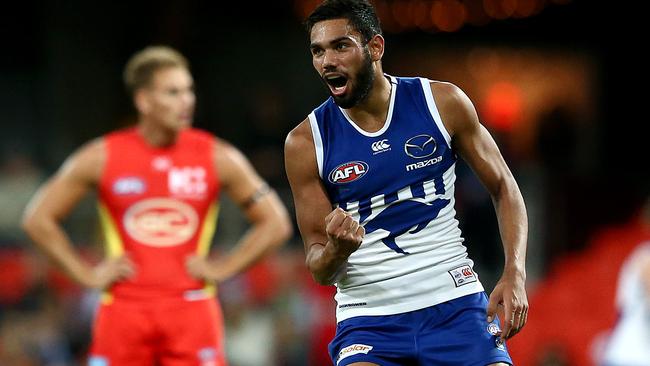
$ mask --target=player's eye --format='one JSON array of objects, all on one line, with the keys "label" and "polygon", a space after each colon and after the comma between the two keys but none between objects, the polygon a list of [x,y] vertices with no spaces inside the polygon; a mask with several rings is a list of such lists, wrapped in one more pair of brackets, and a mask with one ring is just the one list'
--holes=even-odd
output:
[{"label": "player's eye", "polygon": [[316,47],[312,47],[311,50],[312,56],[317,56],[315,57],[322,55],[324,51],[323,50],[322,48]]}]

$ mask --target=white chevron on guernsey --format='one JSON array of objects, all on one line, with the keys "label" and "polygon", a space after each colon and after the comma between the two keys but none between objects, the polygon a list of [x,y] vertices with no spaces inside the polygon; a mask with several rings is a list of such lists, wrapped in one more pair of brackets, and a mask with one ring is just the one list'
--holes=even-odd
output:
[{"label": "white chevron on guernsey", "polygon": [[[446,194],[437,194],[434,180],[423,181],[423,185],[425,196],[423,200],[425,202],[431,202],[439,198],[448,198]],[[364,221],[370,220],[386,208],[385,201],[385,194],[381,194],[371,198],[371,203],[370,207],[371,213]],[[351,215],[353,219],[359,221],[360,217],[359,210],[359,201],[347,202],[345,206],[345,211]],[[397,197],[398,197],[397,201],[402,201],[415,198],[410,185],[398,190]],[[443,182],[445,186],[445,191],[448,191],[447,187],[451,184],[453,184],[455,173],[454,175],[455,165],[454,163],[443,175]],[[335,206],[340,207],[337,203]]]}]

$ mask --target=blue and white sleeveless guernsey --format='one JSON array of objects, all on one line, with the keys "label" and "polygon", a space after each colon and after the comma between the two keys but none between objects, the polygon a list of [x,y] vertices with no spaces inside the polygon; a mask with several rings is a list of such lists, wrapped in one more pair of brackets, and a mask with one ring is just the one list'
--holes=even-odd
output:
[{"label": "blue and white sleeveless guernsey", "polygon": [[309,115],[319,172],[331,202],[349,213],[364,226],[366,234],[360,248],[349,257],[346,277],[337,282],[337,322],[356,316],[397,314],[424,308],[466,295],[483,291],[483,287],[473,269],[473,262],[468,256],[455,215],[454,200],[455,165],[457,158],[450,146],[451,139],[443,124],[432,95],[429,80],[422,78],[398,78],[386,75],[391,81],[390,103],[385,124],[379,131],[370,133],[363,130],[350,120],[345,111],[337,106],[331,97]]}]

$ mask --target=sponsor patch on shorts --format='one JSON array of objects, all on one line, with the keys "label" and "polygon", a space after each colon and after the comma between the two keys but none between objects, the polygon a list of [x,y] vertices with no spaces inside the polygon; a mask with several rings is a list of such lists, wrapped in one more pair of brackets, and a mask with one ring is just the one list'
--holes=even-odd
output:
[{"label": "sponsor patch on shorts", "polygon": [[500,330],[500,328],[498,324],[494,323],[489,323],[487,327],[488,334],[495,335],[499,334]]},{"label": "sponsor patch on shorts", "polygon": [[495,339],[495,344],[496,348],[502,351],[505,351],[505,342],[499,337]]},{"label": "sponsor patch on shorts", "polygon": [[373,348],[373,346],[362,344],[353,344],[340,350],[337,360],[337,365],[342,360],[347,357],[358,354],[368,354]]},{"label": "sponsor patch on shorts", "polygon": [[447,272],[451,275],[456,287],[460,287],[469,283],[477,282],[477,276],[469,265],[465,265],[460,267],[455,268]]},{"label": "sponsor patch on shorts", "polygon": [[97,356],[93,355],[88,358],[88,366],[109,366],[109,362],[107,358],[101,356]]},{"label": "sponsor patch on shorts", "polygon": [[197,352],[197,355],[201,366],[216,366],[217,351],[215,348],[211,347],[204,347]]}]

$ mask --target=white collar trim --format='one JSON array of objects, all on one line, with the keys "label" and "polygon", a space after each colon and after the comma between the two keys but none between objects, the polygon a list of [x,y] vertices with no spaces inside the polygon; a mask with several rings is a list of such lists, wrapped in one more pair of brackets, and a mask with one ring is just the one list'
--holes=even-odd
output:
[{"label": "white collar trim", "polygon": [[339,108],[343,115],[350,124],[361,134],[365,136],[372,137],[376,137],[381,135],[389,128],[392,118],[397,87],[398,83],[396,78],[390,75],[384,74],[389,80],[392,85],[391,86],[389,106],[387,115],[386,120],[384,124],[381,129],[375,132],[369,132],[362,129],[351,119],[345,110],[340,107]]}]

